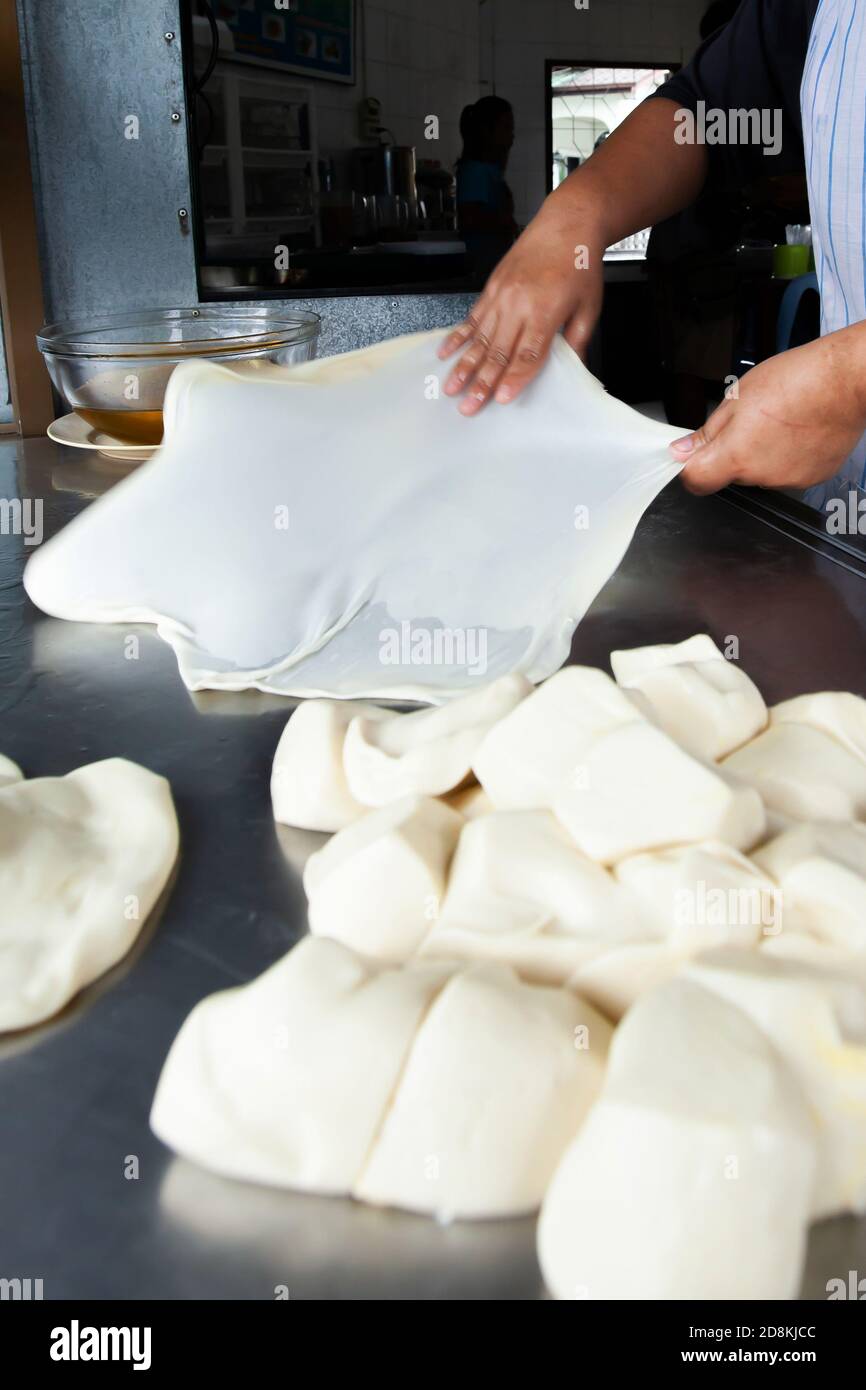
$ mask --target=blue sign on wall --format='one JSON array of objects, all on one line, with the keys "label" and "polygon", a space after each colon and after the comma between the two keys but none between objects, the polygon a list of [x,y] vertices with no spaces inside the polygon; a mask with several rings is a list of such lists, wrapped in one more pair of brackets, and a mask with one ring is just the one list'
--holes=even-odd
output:
[{"label": "blue sign on wall", "polygon": [[347,83],[354,83],[354,0],[288,0],[285,7],[275,4],[275,0],[212,0],[213,13],[231,29],[236,49],[234,57],[240,60]]}]

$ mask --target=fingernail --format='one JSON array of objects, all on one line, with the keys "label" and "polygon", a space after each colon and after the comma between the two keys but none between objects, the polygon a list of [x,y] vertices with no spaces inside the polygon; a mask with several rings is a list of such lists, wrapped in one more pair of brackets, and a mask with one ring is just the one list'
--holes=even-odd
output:
[{"label": "fingernail", "polygon": [[686,455],[691,453],[695,446],[695,436],[691,434],[674,441],[670,445],[671,450],[676,453]]},{"label": "fingernail", "polygon": [[499,403],[507,403],[512,400],[514,393],[513,388],[509,386],[500,386],[495,393],[495,400]]}]

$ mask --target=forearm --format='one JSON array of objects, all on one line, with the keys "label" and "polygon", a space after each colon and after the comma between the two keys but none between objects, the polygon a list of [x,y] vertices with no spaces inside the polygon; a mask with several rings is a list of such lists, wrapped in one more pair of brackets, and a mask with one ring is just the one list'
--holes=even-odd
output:
[{"label": "forearm", "polygon": [[544,219],[561,228],[587,228],[587,237],[603,247],[677,213],[690,204],[700,192],[707,174],[707,149],[698,143],[679,143],[675,140],[677,103],[661,97],[641,104],[611,135],[584,165],[572,173],[549,197],[543,208]]},{"label": "forearm", "polygon": [[822,341],[827,357],[829,368],[826,404],[828,412],[835,412],[853,427],[866,431],[866,320],[826,335]]}]

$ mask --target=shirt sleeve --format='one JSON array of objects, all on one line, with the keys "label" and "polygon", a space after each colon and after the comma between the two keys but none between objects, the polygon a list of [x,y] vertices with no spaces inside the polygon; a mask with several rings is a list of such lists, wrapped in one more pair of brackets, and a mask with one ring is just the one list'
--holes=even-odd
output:
[{"label": "shirt sleeve", "polygon": [[743,0],[731,21],[701,44],[691,61],[647,98],[666,98],[697,115],[701,101],[705,111],[758,111],[769,139],[763,143],[707,143],[711,179],[733,187],[767,176],[803,170],[804,159],[799,95],[811,28],[820,0]]}]

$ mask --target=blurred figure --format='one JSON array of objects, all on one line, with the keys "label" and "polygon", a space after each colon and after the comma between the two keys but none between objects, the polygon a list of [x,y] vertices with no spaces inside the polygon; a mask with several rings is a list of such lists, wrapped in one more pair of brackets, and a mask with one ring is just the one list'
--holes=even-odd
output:
[{"label": "blurred figure", "polygon": [[513,197],[503,175],[514,139],[514,120],[512,108],[506,100],[494,95],[488,95],[463,109],[460,120],[460,132],[463,142],[463,151],[457,163],[457,204],[458,228],[479,278],[485,280],[516,239],[518,229],[515,222]]}]

